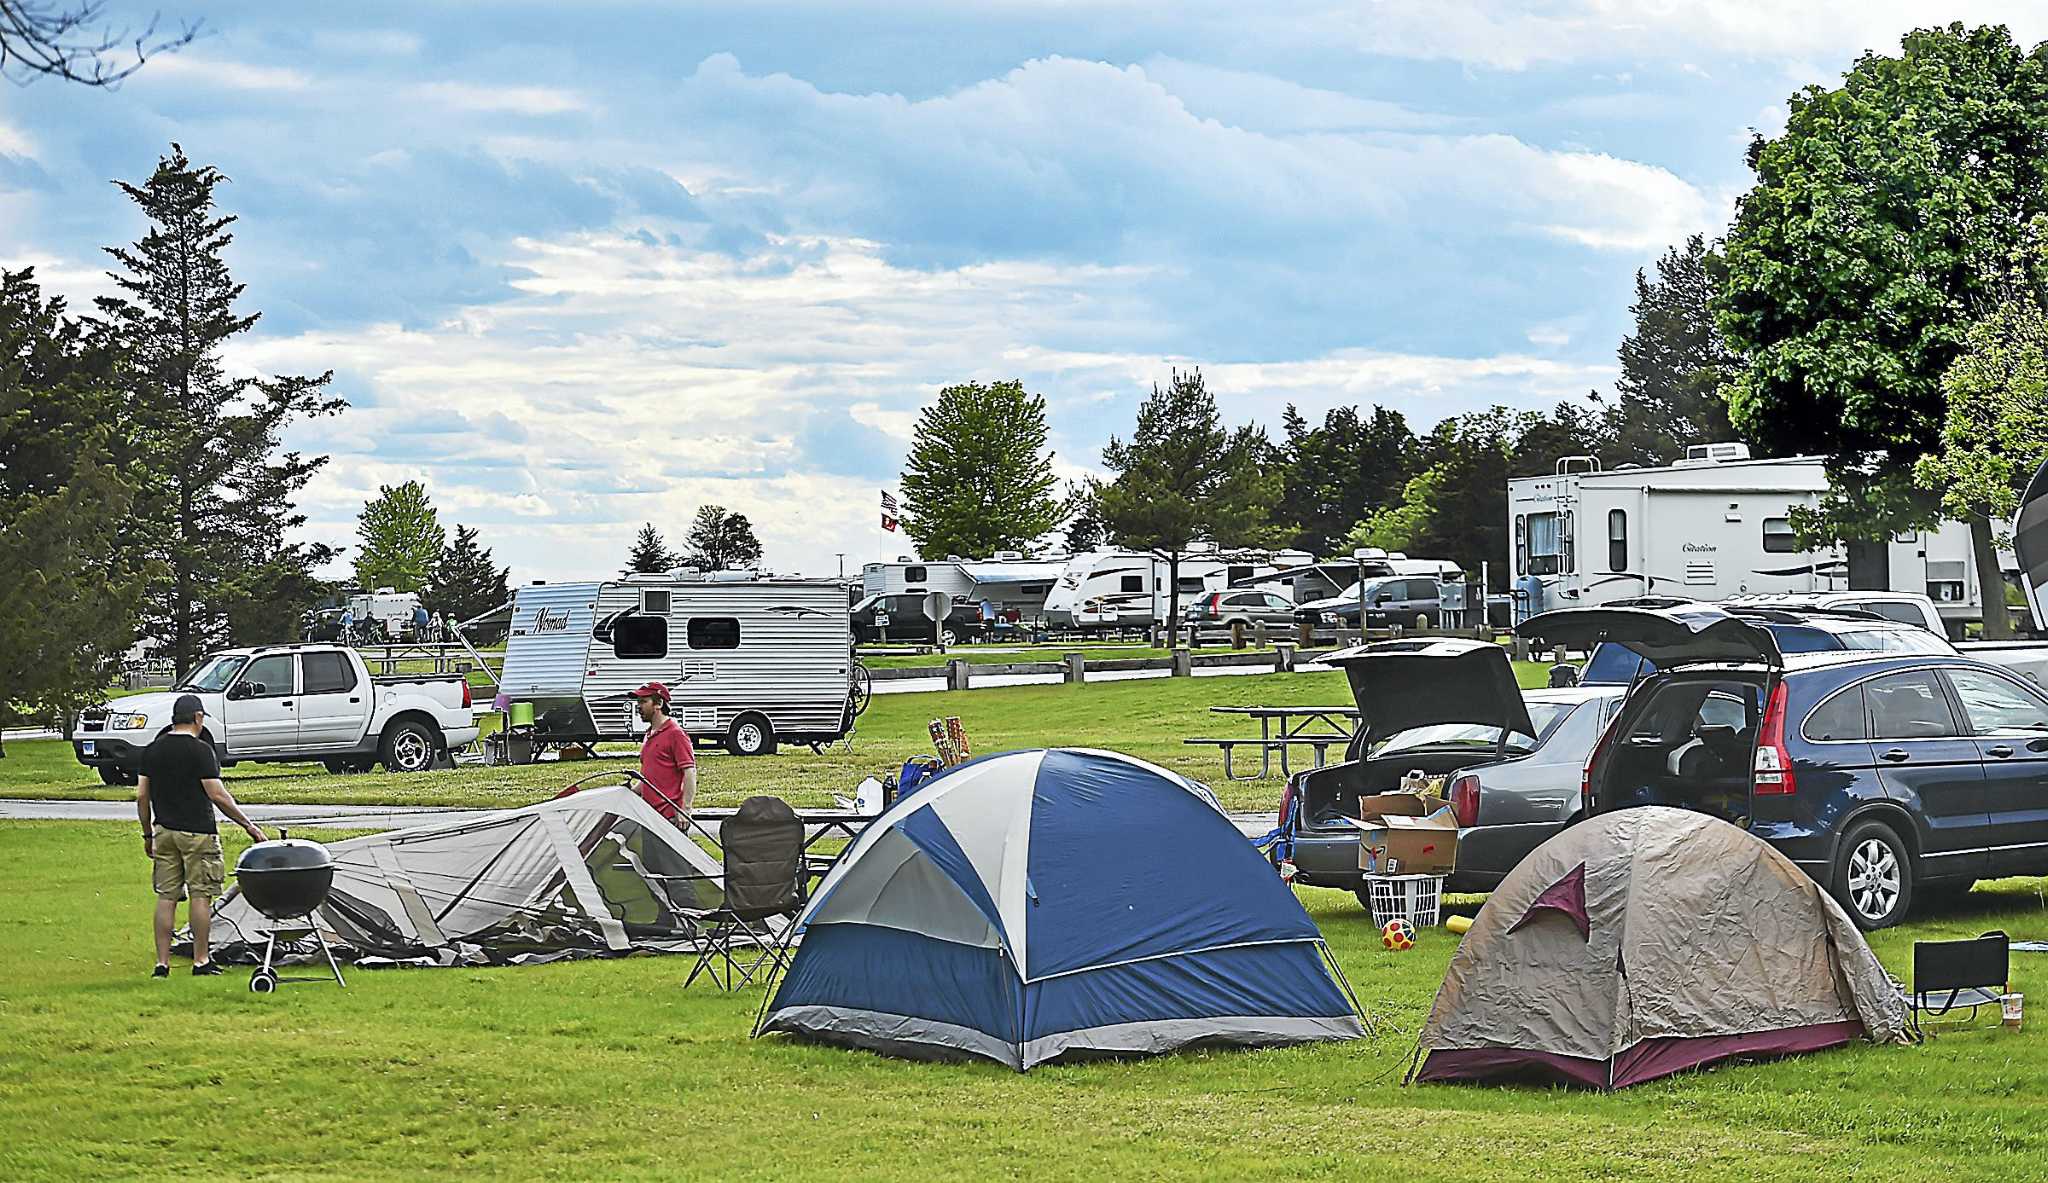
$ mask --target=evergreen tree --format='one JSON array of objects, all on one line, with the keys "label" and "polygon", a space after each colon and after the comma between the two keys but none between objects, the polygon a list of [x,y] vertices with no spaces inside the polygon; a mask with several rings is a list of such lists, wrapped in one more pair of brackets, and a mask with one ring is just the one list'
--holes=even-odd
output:
[{"label": "evergreen tree", "polygon": [[457,524],[452,539],[440,555],[425,597],[426,606],[432,611],[442,612],[452,624],[475,618],[509,601],[508,569],[496,566],[491,550],[480,546],[478,532],[475,528]]},{"label": "evergreen tree", "polygon": [[1199,370],[1174,372],[1166,389],[1156,386],[1139,408],[1136,429],[1128,443],[1113,437],[1103,452],[1104,464],[1117,475],[1094,489],[1106,533],[1115,544],[1156,553],[1168,562],[1167,635],[1171,639],[1179,624],[1178,574],[1181,562],[1195,541],[1207,541],[1223,547],[1262,544],[1271,540],[1270,508],[1280,495],[1280,476],[1266,460],[1273,447],[1256,428],[1226,429]]},{"label": "evergreen tree", "polygon": [[226,374],[220,356],[228,343],[254,326],[258,316],[235,311],[244,287],[233,281],[223,256],[234,217],[217,214],[214,190],[227,179],[215,168],[194,166],[176,144],[145,183],[118,185],[149,219],[150,230],[132,246],[106,248],[123,270],[110,274],[122,294],[97,301],[102,314],[130,353],[126,435],[146,477],[123,540],[153,561],[144,610],[144,634],[163,641],[180,675],[206,650],[231,639],[231,615],[287,583],[307,557],[290,553],[284,536],[305,522],[292,500],[327,459],[278,450],[284,428],[300,418],[336,413],[345,403],[325,393],[332,374],[239,379]]},{"label": "evergreen tree", "polygon": [[1616,400],[1608,409],[1606,458],[1612,463],[1665,464],[1682,457],[1686,445],[1732,439],[1734,435],[1720,388],[1736,362],[1722,338],[1711,309],[1712,284],[1706,269],[1707,248],[1703,235],[1689,236],[1682,250],[1670,247],[1657,262],[1654,281],[1639,269],[1635,275],[1634,330],[1620,345]]},{"label": "evergreen tree", "polygon": [[365,590],[389,588],[399,592],[417,592],[427,585],[442,554],[447,538],[423,484],[415,479],[396,486],[380,486],[378,496],[366,504],[357,521],[360,541],[354,565],[356,583]]},{"label": "evergreen tree", "polygon": [[717,504],[700,507],[686,536],[682,562],[706,572],[755,568],[761,562],[763,551],[748,519],[742,514],[731,512]]},{"label": "evergreen tree", "polygon": [[1328,410],[1321,425],[1312,429],[1291,403],[1283,412],[1284,454],[1279,520],[1295,529],[1294,542],[1320,556],[1343,544],[1352,523],[1400,500],[1405,485],[1415,470],[1416,440],[1404,417],[1397,411],[1373,406],[1368,413],[1349,405]]},{"label": "evergreen tree", "polygon": [[65,316],[62,300],[44,300],[30,271],[0,272],[0,573],[0,699],[0,727],[68,717],[105,693],[110,665],[133,640],[145,579],[145,555],[123,543],[121,528],[135,504],[140,472],[123,445],[122,358],[109,336]]},{"label": "evergreen tree", "polygon": [[1068,516],[1064,539],[1067,550],[1076,553],[1097,549],[1105,544],[1107,535],[1093,487],[1088,481],[1069,483],[1066,498],[1066,511]]},{"label": "evergreen tree", "polygon": [[1019,381],[971,382],[941,389],[936,403],[922,411],[902,476],[905,530],[927,559],[946,556],[985,557],[998,550],[1024,548],[1059,525],[1063,514],[1047,443],[1046,404],[1041,396],[1027,393]]},{"label": "evergreen tree", "polygon": [[662,536],[650,522],[643,524],[629,553],[625,573],[663,573],[682,565],[682,559],[669,549]]}]

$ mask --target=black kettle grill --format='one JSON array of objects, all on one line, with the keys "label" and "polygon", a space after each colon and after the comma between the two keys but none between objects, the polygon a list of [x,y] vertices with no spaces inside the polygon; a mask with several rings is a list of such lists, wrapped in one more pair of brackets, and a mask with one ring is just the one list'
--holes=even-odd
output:
[{"label": "black kettle grill", "polygon": [[275,949],[281,930],[307,930],[318,942],[336,984],[345,987],[343,976],[314,915],[327,898],[333,883],[334,863],[328,850],[319,843],[289,837],[282,829],[279,838],[250,845],[237,860],[236,877],[241,896],[272,922],[262,965],[252,975],[249,986],[251,992],[272,993],[281,982],[316,982],[329,980],[322,977],[281,978],[273,966]]}]

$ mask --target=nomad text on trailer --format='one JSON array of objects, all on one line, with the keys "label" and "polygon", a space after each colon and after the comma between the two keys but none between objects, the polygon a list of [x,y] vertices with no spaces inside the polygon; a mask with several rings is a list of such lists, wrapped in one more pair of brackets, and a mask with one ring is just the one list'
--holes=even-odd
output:
[{"label": "nomad text on trailer", "polygon": [[846,592],[837,582],[685,580],[666,575],[644,575],[606,582],[532,585],[516,590],[500,690],[507,703],[532,703],[537,735],[555,741],[634,739],[641,727],[627,693],[648,681],[663,681],[671,690],[671,714],[693,739],[713,741],[740,755],[770,752],[782,741],[822,744],[848,734],[853,720],[851,633]]}]

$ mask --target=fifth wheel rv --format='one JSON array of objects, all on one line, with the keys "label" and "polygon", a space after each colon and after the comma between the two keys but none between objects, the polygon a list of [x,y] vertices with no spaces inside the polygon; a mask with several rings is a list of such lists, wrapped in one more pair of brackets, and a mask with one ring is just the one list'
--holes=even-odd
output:
[{"label": "fifth wheel rv", "polygon": [[1590,606],[1652,594],[1716,601],[1742,595],[1843,590],[1888,590],[1924,593],[1934,601],[1949,632],[1959,635],[1965,624],[1983,619],[1968,526],[1950,521],[1931,531],[1900,532],[1887,540],[1814,550],[1800,549],[1789,516],[1794,508],[1817,505],[1829,484],[1820,456],[1752,459],[1743,443],[1690,446],[1686,459],[1667,466],[1603,469],[1596,457],[1563,457],[1552,474],[1509,481],[1510,568],[1518,618],[1561,607]]},{"label": "fifth wheel rv", "polygon": [[[1166,619],[1169,567],[1167,560],[1149,552],[1097,550],[1074,554],[1045,600],[1045,617],[1054,627],[1084,631],[1142,630]],[[1189,604],[1205,592],[1217,591],[1315,561],[1306,551],[1221,551],[1213,548],[1184,554],[1179,564],[1177,594],[1183,617]]]},{"label": "fifth wheel rv", "polygon": [[669,685],[673,718],[693,737],[747,756],[774,751],[780,742],[825,743],[849,733],[854,719],[851,635],[846,591],[836,582],[683,580],[663,574],[601,582],[532,585],[518,589],[509,608],[510,626],[500,690],[508,703],[532,703],[537,735],[556,742],[635,739],[641,726],[627,693],[650,680]]}]

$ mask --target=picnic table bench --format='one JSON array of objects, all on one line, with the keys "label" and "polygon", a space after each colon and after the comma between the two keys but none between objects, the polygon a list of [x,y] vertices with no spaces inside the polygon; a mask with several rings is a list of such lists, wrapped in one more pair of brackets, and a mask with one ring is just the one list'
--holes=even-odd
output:
[{"label": "picnic table bench", "polygon": [[[1217,747],[1223,752],[1225,780],[1254,780],[1271,776],[1272,753],[1279,752],[1281,776],[1291,775],[1289,749],[1301,745],[1314,749],[1314,768],[1326,766],[1328,747],[1349,744],[1360,714],[1356,706],[1211,706],[1212,713],[1245,716],[1260,721],[1260,737],[1199,737],[1183,739],[1186,745]],[[1238,746],[1257,746],[1261,760],[1258,772],[1241,777],[1234,774],[1234,749]]]}]

